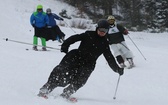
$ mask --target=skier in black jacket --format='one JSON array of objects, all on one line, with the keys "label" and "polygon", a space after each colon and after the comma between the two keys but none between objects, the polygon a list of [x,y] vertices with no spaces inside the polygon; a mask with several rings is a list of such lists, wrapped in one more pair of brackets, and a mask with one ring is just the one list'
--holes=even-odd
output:
[{"label": "skier in black jacket", "polygon": [[[85,33],[74,35],[65,40],[61,47],[61,52],[65,52],[66,54],[63,58],[59,65],[56,66],[51,73],[46,84],[44,84],[39,93],[38,96],[46,98],[49,93],[55,88],[59,86],[62,87],[68,86],[62,91],[64,92],[60,95],[64,98],[69,98],[71,94],[75,92],[85,84],[93,71],[95,67],[96,61],[101,54],[103,54],[109,65],[115,73],[116,72],[120,74],[118,75],[123,75],[123,71],[124,69],[119,67],[116,62],[115,59],[112,54],[109,47],[109,44],[105,35],[108,31],[109,25],[107,21],[108,20],[100,20],[96,29],[96,31],[86,31]],[[80,45],[78,49],[74,49],[68,52],[68,50],[69,46],[77,41],[81,41]]]}]

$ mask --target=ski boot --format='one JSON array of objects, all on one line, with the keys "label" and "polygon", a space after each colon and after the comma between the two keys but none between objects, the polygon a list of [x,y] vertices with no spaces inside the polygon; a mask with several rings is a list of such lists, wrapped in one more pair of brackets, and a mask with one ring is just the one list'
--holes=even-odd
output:
[{"label": "ski boot", "polygon": [[38,51],[37,46],[33,46],[33,50]]},{"label": "ski boot", "polygon": [[53,90],[49,89],[50,84],[47,83],[45,84],[41,87],[38,95],[36,96],[42,97],[46,99],[48,99],[48,94]]},{"label": "ski boot", "polygon": [[65,91],[61,94],[59,95],[62,97],[68,99],[72,93],[72,91],[71,93],[68,89],[68,91],[65,92]]},{"label": "ski boot", "polygon": [[119,64],[121,68],[125,68],[127,66],[123,63],[121,63]]},{"label": "ski boot", "polygon": [[46,47],[42,47],[42,51],[47,51]]},{"label": "ski boot", "polygon": [[64,89],[62,94],[59,96],[63,96],[62,97],[67,99],[74,93],[76,89],[75,88],[71,83],[67,88]]},{"label": "ski boot", "polygon": [[68,91],[65,92],[65,91],[61,94],[60,95],[61,97],[69,101],[74,103],[78,101],[77,100],[75,97],[70,97],[72,93],[72,92],[68,90]]},{"label": "ski boot", "polygon": [[131,68],[135,66],[132,58],[127,58],[127,60],[130,66],[128,67]]},{"label": "ski boot", "polygon": [[48,99],[48,96],[47,96],[49,92],[48,93],[48,89],[45,89],[41,88],[39,92],[40,93],[36,95],[38,96],[46,99]]}]

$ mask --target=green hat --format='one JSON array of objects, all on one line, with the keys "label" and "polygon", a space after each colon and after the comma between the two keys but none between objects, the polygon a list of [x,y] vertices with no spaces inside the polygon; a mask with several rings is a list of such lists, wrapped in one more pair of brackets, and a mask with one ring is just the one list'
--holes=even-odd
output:
[{"label": "green hat", "polygon": [[43,6],[41,5],[39,5],[38,4],[37,9],[43,9]]}]

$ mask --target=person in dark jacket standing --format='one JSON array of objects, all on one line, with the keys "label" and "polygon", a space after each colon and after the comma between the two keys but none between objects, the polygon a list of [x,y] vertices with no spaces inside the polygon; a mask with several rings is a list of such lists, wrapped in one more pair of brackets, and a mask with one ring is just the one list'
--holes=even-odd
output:
[{"label": "person in dark jacket standing", "polygon": [[38,51],[37,46],[38,42],[38,38],[40,38],[42,43],[42,50],[44,51],[48,50],[46,48],[46,38],[45,40],[46,36],[46,27],[49,23],[49,21],[48,17],[44,11],[43,13],[43,7],[42,5],[38,5],[37,8],[36,12],[33,13],[30,18],[30,22],[33,27],[34,27],[35,33],[33,39],[33,43],[34,47],[33,45],[33,50]]},{"label": "person in dark jacket standing", "polygon": [[49,24],[47,28],[47,35],[48,33],[46,40],[47,41],[51,39],[52,41],[53,39],[53,41],[58,39],[58,40],[61,44],[64,40],[65,34],[61,31],[56,22],[56,20],[61,20],[61,21],[65,20],[54,13],[52,13],[50,8],[49,7],[46,11],[47,14],[49,18]]},{"label": "person in dark jacket standing", "polygon": [[109,43],[114,53],[114,55],[116,58],[121,68],[122,66],[122,68],[126,67],[125,63],[123,63],[127,60],[129,63],[129,67],[127,68],[131,68],[134,67],[133,56],[133,55],[131,51],[128,47],[125,42],[124,36],[122,35],[126,35],[128,34],[128,30],[124,28],[124,27],[120,25],[115,23],[115,17],[110,15],[109,17],[108,15],[107,21],[109,22],[110,26],[108,33],[108,37]]},{"label": "person in dark jacket standing", "polygon": [[[96,61],[101,54],[103,54],[109,65],[114,72],[119,73],[119,75],[123,75],[124,71],[123,72],[124,69],[119,67],[116,62],[110,50],[109,44],[107,38],[106,39],[106,34],[108,31],[109,25],[107,21],[108,20],[102,19],[103,20],[99,20],[98,25],[96,29],[96,31],[87,31],[84,33],[74,35],[65,40],[61,47],[61,52],[62,52],[66,53],[61,62],[54,68],[49,77],[47,83],[43,85],[39,92],[38,96],[43,97],[47,97],[47,96],[54,88],[59,87],[63,87],[67,86],[63,91],[63,92],[60,96],[67,99],[75,92],[85,84],[93,71],[95,67]],[[80,45],[79,45],[78,49],[74,49],[70,51],[68,51],[69,46],[77,41],[81,41]]]}]

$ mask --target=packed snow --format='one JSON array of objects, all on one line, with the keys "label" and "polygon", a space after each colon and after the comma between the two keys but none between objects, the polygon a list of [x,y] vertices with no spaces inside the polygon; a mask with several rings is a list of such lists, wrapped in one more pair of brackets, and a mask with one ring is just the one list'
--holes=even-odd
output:
[{"label": "packed snow", "polygon": [[[74,13],[75,9],[67,4],[63,3],[58,0],[5,0],[0,3],[1,14],[0,15],[1,20],[0,29],[0,69],[0,104],[3,105],[65,105],[74,104],[67,101],[59,97],[59,94],[61,94],[63,89],[62,87],[56,88],[50,95],[49,99],[44,99],[37,96],[39,89],[47,80],[50,73],[55,66],[60,62],[62,58],[65,54],[60,52],[59,50],[47,49],[50,51],[33,51],[31,45],[27,45],[4,40],[6,38],[13,40],[20,41],[28,43],[32,43],[33,39],[33,29],[30,24],[29,20],[32,13],[35,9],[38,4],[42,4],[44,6],[44,10],[49,7],[57,14],[64,8],[68,9],[69,14]],[[111,70],[103,56],[100,56],[97,62],[95,70],[90,77],[87,83],[74,94],[72,96],[78,99],[77,105],[168,105],[168,64],[166,63],[168,58],[168,33],[157,33],[135,32],[130,32],[129,37],[125,35],[126,42],[129,47],[134,53],[134,60],[136,67],[129,69],[124,69],[125,72],[123,76],[121,76],[115,100],[113,99],[119,75]],[[82,30],[73,28],[73,30],[69,27],[64,27],[60,26],[61,30],[65,33],[67,38],[72,35],[84,32],[86,30]],[[57,41],[48,41],[47,46],[56,48],[60,48],[60,43]],[[70,49],[77,48],[80,43],[76,43],[70,47]],[[41,45],[41,41],[39,39],[39,45]],[[133,42],[129,39],[131,38]],[[69,21],[65,19],[65,21]],[[139,49],[138,51],[137,46]],[[141,55],[140,50],[142,53]]]}]

